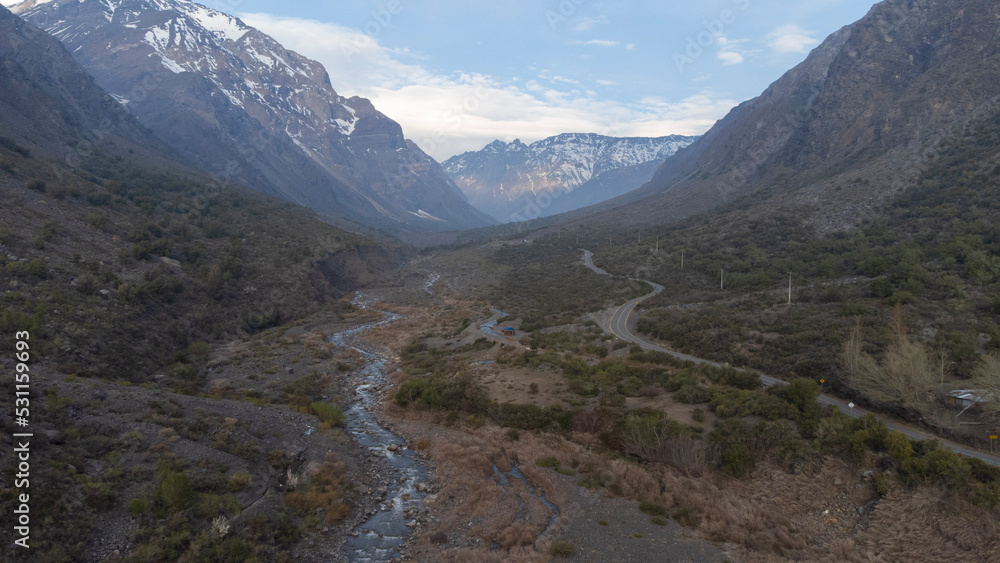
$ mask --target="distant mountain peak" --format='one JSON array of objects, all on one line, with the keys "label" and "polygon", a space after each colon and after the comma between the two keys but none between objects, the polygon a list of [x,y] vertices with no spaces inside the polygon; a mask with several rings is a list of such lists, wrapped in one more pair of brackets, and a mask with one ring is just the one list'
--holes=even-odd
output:
[{"label": "distant mountain peak", "polygon": [[[694,141],[695,137],[671,136],[652,138],[618,138],[589,133],[563,133],[525,145],[518,138],[509,143],[495,140],[479,151],[465,153],[448,159],[443,166],[475,206],[501,221],[515,221],[567,211],[612,198],[637,188],[651,178],[655,167],[677,151]],[[555,203],[553,194],[558,194],[559,201]]]}]

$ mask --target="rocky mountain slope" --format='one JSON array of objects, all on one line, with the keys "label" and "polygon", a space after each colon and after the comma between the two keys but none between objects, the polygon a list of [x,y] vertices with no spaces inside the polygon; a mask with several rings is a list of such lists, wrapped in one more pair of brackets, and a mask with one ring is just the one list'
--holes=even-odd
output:
[{"label": "rocky mountain slope", "polygon": [[502,222],[519,221],[562,213],[604,201],[634,190],[648,181],[657,167],[681,148],[690,144],[696,138],[677,135],[653,138],[619,138],[593,134],[561,134],[526,145],[518,140],[508,143],[495,141],[480,151],[462,153],[443,162],[444,170],[454,179],[473,205]]},{"label": "rocky mountain slope", "polygon": [[376,244],[321,221],[313,212],[235,185],[222,184],[201,171],[173,161],[168,148],[95,83],[58,40],[0,7],[0,188],[0,262],[9,291],[0,296],[0,330],[35,329],[40,346],[36,352],[69,371],[142,380],[194,340],[254,330],[287,317],[301,315],[371,280],[384,279],[396,265],[401,251]]},{"label": "rocky mountain slope", "polygon": [[697,141],[664,163],[649,184],[619,199],[605,203],[603,208],[620,207],[597,220],[608,225],[626,223],[641,227],[664,223],[740,200],[747,206],[760,201],[762,213],[780,209],[808,216],[808,222],[821,232],[847,229],[861,219],[878,214],[888,200],[903,189],[918,182],[930,156],[940,144],[988,115],[1000,95],[997,73],[1000,69],[999,6],[984,0],[964,0],[960,2],[888,0],[875,5],[865,17],[831,35],[802,62],[775,82],[762,95],[739,105]]},{"label": "rocky mountain slope", "polygon": [[477,227],[491,223],[490,219],[470,206],[439,165],[403,136],[400,126],[376,110],[367,99],[339,96],[321,64],[285,49],[272,38],[230,16],[185,0],[84,0],[80,2],[41,2],[31,0],[12,7],[13,11],[60,39],[97,81],[141,121],[191,163],[221,177],[246,184],[262,192],[306,206],[326,216],[354,221],[395,233]]}]

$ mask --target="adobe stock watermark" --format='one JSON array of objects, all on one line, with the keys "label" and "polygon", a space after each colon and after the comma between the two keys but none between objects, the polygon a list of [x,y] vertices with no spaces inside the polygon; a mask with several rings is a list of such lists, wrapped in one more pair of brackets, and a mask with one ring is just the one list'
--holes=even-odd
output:
[{"label": "adobe stock watermark", "polygon": [[555,31],[560,24],[565,22],[576,13],[578,8],[590,0],[561,0],[554,9],[547,9],[544,14],[547,21],[551,29]]},{"label": "adobe stock watermark", "polygon": [[[695,35],[686,37],[686,46],[682,52],[676,52],[671,56],[679,72],[683,72],[686,67],[694,63],[706,50],[717,42],[719,38],[723,36],[726,29],[737,21],[737,12],[733,9],[727,8],[720,11],[718,17],[710,20],[703,20],[702,24],[704,29]],[[750,0],[732,0],[733,7],[740,11],[744,11],[750,7]]]},{"label": "adobe stock watermark", "polygon": [[360,37],[341,46],[341,51],[346,61],[350,63],[354,55],[359,54],[365,49],[372,46],[375,40],[384,30],[390,26],[394,18],[404,11],[402,0],[390,0],[379,8],[370,12],[371,17],[362,29],[363,33]]}]

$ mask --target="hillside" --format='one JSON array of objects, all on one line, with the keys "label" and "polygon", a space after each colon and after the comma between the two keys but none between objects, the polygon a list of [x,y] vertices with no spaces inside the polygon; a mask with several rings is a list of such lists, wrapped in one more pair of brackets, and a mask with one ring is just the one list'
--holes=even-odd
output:
[{"label": "hillside", "polygon": [[890,0],[877,4],[864,18],[831,35],[800,64],[788,72],[757,97],[739,105],[697,141],[664,163],[649,184],[623,197],[571,215],[575,220],[595,211],[621,208],[598,215],[593,222],[605,225],[651,226],[675,220],[740,200],[766,214],[778,210],[807,216],[809,225],[820,233],[850,229],[864,219],[879,216],[893,197],[918,181],[935,146],[983,118],[1000,93],[1000,86],[994,78],[1000,65],[1000,52],[995,23],[997,5],[980,0],[967,0],[959,4],[927,0],[914,2]]},{"label": "hillside", "polygon": [[256,329],[307,313],[353,289],[361,282],[387,275],[400,254],[324,223],[309,211],[212,178],[171,159],[167,148],[103,91],[57,40],[1,9],[0,60],[5,71],[0,77],[0,174],[2,266],[11,278],[10,290],[0,297],[4,330],[26,325],[38,331],[45,346],[40,352],[67,371],[143,382],[192,342]]},{"label": "hillside", "polygon": [[437,163],[404,137],[400,126],[361,98],[339,96],[321,64],[284,49],[276,40],[230,16],[185,0],[86,0],[82,2],[26,2],[12,7],[13,11],[59,38],[101,86],[188,162],[221,177],[307,207],[347,224],[353,222],[396,233],[477,227],[491,224],[491,219],[472,208]]},{"label": "hillside", "polygon": [[649,180],[656,168],[679,149],[690,144],[696,138],[677,135],[653,138],[621,138],[592,134],[562,134],[526,145],[518,140],[506,143],[497,140],[481,150],[454,156],[443,163],[445,171],[454,179],[473,205],[502,222],[521,221],[563,213],[604,201],[638,188]]}]

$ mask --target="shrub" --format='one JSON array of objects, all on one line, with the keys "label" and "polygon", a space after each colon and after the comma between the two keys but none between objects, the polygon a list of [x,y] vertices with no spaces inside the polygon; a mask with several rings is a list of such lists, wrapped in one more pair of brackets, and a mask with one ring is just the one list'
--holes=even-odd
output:
[{"label": "shrub", "polygon": [[195,367],[181,362],[176,362],[172,369],[174,376],[187,381],[192,381],[198,377],[198,372]]},{"label": "shrub", "polygon": [[700,519],[691,508],[682,508],[674,513],[673,518],[681,525],[687,527],[692,527],[697,526],[700,521]]},{"label": "shrub", "polygon": [[709,396],[705,389],[697,385],[685,384],[676,391],[674,397],[678,402],[688,404],[698,404],[708,402]]},{"label": "shrub", "polygon": [[187,349],[187,353],[192,356],[199,357],[207,356],[210,350],[210,346],[205,342],[201,341],[197,341],[190,344]]},{"label": "shrub", "polygon": [[176,473],[164,468],[161,472],[161,479],[154,491],[154,502],[168,513],[175,513],[187,509],[192,503],[194,492],[188,477],[184,472]]},{"label": "shrub", "polygon": [[341,407],[327,403],[321,402],[312,402],[310,405],[312,412],[318,416],[321,421],[336,426],[343,426],[346,420],[346,416]]},{"label": "shrub", "polygon": [[560,463],[556,457],[552,456],[547,457],[539,458],[535,462],[538,467],[557,468],[560,466]]},{"label": "shrub", "polygon": [[139,516],[148,512],[149,506],[148,500],[144,497],[139,497],[131,500],[128,506],[128,513],[133,516]]},{"label": "shrub", "polygon": [[88,480],[83,486],[82,490],[86,503],[98,511],[106,511],[114,508],[117,498],[117,492],[107,483],[91,481]]},{"label": "shrub", "polygon": [[252,478],[249,472],[243,471],[239,471],[231,475],[227,483],[227,489],[232,492],[237,492],[245,489],[251,484]]},{"label": "shrub", "polygon": [[573,555],[575,550],[574,544],[564,541],[554,541],[549,548],[549,555],[555,557],[569,557]]},{"label": "shrub", "polygon": [[755,464],[755,460],[746,447],[741,444],[735,444],[726,449],[723,453],[723,467],[736,477],[742,477],[748,474]]},{"label": "shrub", "polygon": [[667,509],[661,505],[647,501],[640,502],[639,508],[641,512],[651,516],[669,516]]}]

